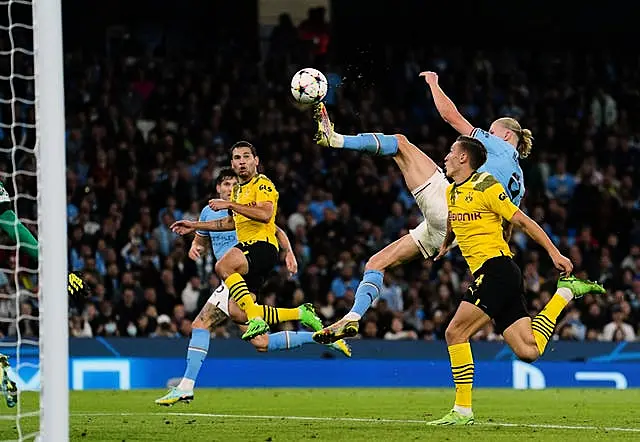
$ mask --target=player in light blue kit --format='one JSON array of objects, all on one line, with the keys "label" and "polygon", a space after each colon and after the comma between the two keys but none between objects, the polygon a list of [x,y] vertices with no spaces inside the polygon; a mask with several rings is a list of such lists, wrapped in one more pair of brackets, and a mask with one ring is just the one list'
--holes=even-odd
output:
[{"label": "player in light blue kit", "polygon": [[[336,133],[322,102],[314,109],[314,117],[318,126],[314,140],[320,145],[331,148],[362,151],[383,156],[391,156],[399,167],[407,184],[424,216],[424,220],[406,235],[392,243],[377,253],[366,263],[363,279],[358,287],[353,308],[341,320],[313,334],[314,341],[325,344],[357,335],[359,326],[358,322],[374,301],[379,297],[385,270],[417,258],[421,253],[425,259],[435,257],[445,238],[448,211],[446,197],[448,182],[441,170],[432,159],[401,135],[388,135],[377,133],[364,133],[352,136]],[[517,121],[511,118],[500,118],[492,123],[489,132],[475,128],[461,114],[439,86],[437,74],[430,72],[420,73],[429,85],[437,108],[441,116],[461,134],[471,136],[481,141],[487,149],[488,159],[480,171],[492,173],[507,191],[512,201],[518,206],[524,193],[524,181],[518,159],[528,156],[531,150],[533,138],[529,129],[522,129]],[[506,237],[510,237],[511,225],[505,228]]]},{"label": "player in light blue kit", "polygon": [[[247,320],[246,314],[229,297],[229,290],[223,282],[213,293],[192,324],[192,333],[187,352],[187,366],[181,382],[164,396],[156,400],[155,404],[169,406],[181,401],[188,402],[194,398],[193,390],[197,376],[208,352],[210,340],[210,332],[228,317],[239,324],[244,324]],[[248,341],[260,352],[266,352],[292,349],[307,344],[315,344],[311,332],[284,331],[276,333],[260,335]],[[226,252],[237,244],[236,231],[203,232],[197,231],[188,255],[193,260],[197,260],[207,249],[210,244],[215,257],[219,260]],[[235,172],[231,168],[220,170],[216,184],[216,189],[221,199],[229,200],[233,188],[238,182]],[[291,275],[297,273],[297,262],[285,232],[277,226],[276,236],[282,250],[286,251],[285,263]],[[322,329],[322,324],[309,303],[301,306],[300,323],[314,330]],[[215,211],[206,206],[201,212],[199,221],[207,221],[227,217],[227,210]],[[328,345],[333,349],[351,357],[351,349],[343,340]],[[277,318],[277,314],[265,314],[265,318]],[[246,325],[239,325],[242,331],[246,331]],[[263,308],[275,310],[275,307],[263,306]]]}]

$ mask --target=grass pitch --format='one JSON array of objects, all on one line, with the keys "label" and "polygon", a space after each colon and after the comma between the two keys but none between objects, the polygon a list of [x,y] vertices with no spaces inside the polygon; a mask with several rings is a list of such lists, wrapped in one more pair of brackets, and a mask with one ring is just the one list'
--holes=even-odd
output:
[{"label": "grass pitch", "polygon": [[[439,441],[503,441],[526,440],[545,441],[640,440],[640,420],[634,410],[640,403],[640,390],[555,389],[539,391],[525,391],[485,389],[474,390],[475,425],[466,427],[427,427],[423,422],[441,417],[452,405],[454,389],[199,389],[192,404],[179,404],[168,408],[156,406],[152,401],[163,394],[165,390],[105,391],[71,392],[70,438],[74,441],[272,441],[382,441],[386,442],[422,440]],[[0,404],[0,440],[17,440],[20,434],[32,440],[38,428],[38,395],[31,393],[21,395],[21,412],[24,416],[17,425],[15,410]]]}]

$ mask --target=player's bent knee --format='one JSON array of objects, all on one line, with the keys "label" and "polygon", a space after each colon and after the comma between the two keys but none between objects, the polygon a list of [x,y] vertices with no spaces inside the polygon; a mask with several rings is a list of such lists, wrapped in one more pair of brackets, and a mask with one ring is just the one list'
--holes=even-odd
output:
[{"label": "player's bent knee", "polygon": [[260,335],[250,340],[251,344],[255,347],[256,351],[261,352],[267,352],[268,350],[268,344],[269,340],[268,335]]},{"label": "player's bent knee", "polygon": [[398,145],[399,149],[402,145],[406,145],[410,144],[406,136],[401,134],[396,134],[394,135],[398,142]]},{"label": "player's bent knee", "polygon": [[536,346],[532,348],[529,346],[525,346],[513,351],[522,362],[528,363],[532,363],[536,361],[540,356],[539,352]]},{"label": "player's bent knee", "polygon": [[227,271],[227,267],[226,264],[223,260],[219,260],[221,261],[216,262],[215,267],[215,272],[218,276],[219,275],[224,278],[223,274],[224,275]]},{"label": "player's bent knee", "polygon": [[385,270],[387,266],[385,263],[385,259],[381,252],[379,252],[370,258],[365,265],[365,271],[375,270],[376,271],[381,271],[381,272]]},{"label": "player's bent knee", "polygon": [[467,328],[463,324],[458,321],[452,320],[445,331],[445,339],[448,345],[453,345],[462,343],[467,342],[470,337],[466,332]]},{"label": "player's bent knee", "polygon": [[208,329],[208,327],[198,316],[192,323],[192,329]]}]

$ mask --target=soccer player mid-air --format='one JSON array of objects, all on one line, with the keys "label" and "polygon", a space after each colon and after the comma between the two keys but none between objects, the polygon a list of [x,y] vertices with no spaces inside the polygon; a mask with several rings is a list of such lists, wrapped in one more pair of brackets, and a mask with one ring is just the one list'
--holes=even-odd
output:
[{"label": "soccer player mid-air", "polygon": [[[38,266],[39,262],[39,246],[38,242],[33,235],[20,220],[11,208],[11,200],[9,195],[2,182],[0,182],[0,228],[8,235],[12,242],[18,244],[20,248],[30,259],[33,265]],[[17,402],[17,391],[16,384],[8,377],[9,363],[9,357],[0,352],[0,390],[5,398],[6,402],[9,407],[14,407]],[[72,299],[78,301],[82,298],[87,296],[89,292],[88,288],[82,278],[80,273],[71,271],[68,275],[67,286],[68,296]]]},{"label": "soccer player mid-air", "polygon": [[[491,321],[518,358],[526,362],[533,362],[540,357],[553,334],[558,316],[569,302],[588,293],[605,294],[604,288],[596,283],[568,276],[574,268],[570,260],[562,255],[540,226],[528,217],[514,205],[500,182],[490,174],[478,171],[487,159],[487,150],[479,140],[461,134],[452,146],[445,160],[446,174],[455,182],[447,187],[448,217],[446,238],[436,259],[442,258],[455,238],[475,279],[463,298],[445,332],[456,394],[454,408],[442,418],[428,423],[432,425],[468,425],[474,422],[471,398],[472,385],[474,377],[474,365],[469,339],[479,330]],[[503,234],[503,219],[520,229],[547,251],[554,265],[561,273],[556,292],[540,313],[532,319],[527,312],[522,274],[512,258],[512,254]]]},{"label": "soccer player mid-air", "polygon": [[[164,396],[154,402],[159,405],[172,405],[180,401],[190,402],[194,397],[193,391],[197,377],[209,349],[210,339],[210,332],[229,317],[237,323],[244,323],[248,318],[233,300],[229,301],[229,290],[223,282],[212,294],[192,324],[192,333],[187,352],[187,365],[182,380]],[[220,260],[238,242],[235,230],[230,231],[197,231],[188,254],[191,259],[196,260],[205,253],[210,245],[216,259]],[[302,332],[285,331],[276,333],[259,335],[249,341],[258,351],[263,352],[293,349],[309,343],[315,343],[312,338],[312,332]],[[222,169],[217,177],[216,189],[220,199],[228,201],[234,187],[238,182],[236,174],[232,169]],[[279,245],[286,250],[285,262],[288,270],[293,276],[297,271],[297,263],[289,241],[284,231],[276,226],[276,235]],[[315,330],[322,328],[320,321],[313,315],[309,305],[300,306],[303,324]],[[204,206],[199,221],[204,222],[227,217],[228,210],[213,210],[208,206]],[[264,316],[270,324],[275,324],[278,317],[276,308],[269,306],[263,306]],[[332,348],[350,357],[352,352],[344,340],[331,344]],[[240,325],[242,332],[246,331],[246,325]]]},{"label": "soccer player mid-air", "polygon": [[[434,257],[445,237],[447,213],[446,189],[449,184],[445,176],[432,159],[401,135],[387,135],[375,133],[365,133],[352,136],[340,134],[334,131],[324,105],[320,104],[313,114],[318,126],[315,141],[322,146],[368,152],[376,155],[391,156],[399,167],[407,185],[424,216],[424,220],[407,234],[384,248],[370,258],[366,264],[363,279],[357,289],[353,308],[341,319],[313,335],[317,342],[324,343],[355,336],[358,332],[359,321],[380,293],[385,270],[417,258],[421,253],[425,259]],[[487,160],[480,170],[492,174],[507,189],[509,197],[515,205],[519,205],[524,192],[523,174],[518,161],[520,157],[527,157],[531,151],[533,138],[530,131],[522,128],[518,122],[511,118],[500,118],[493,122],[488,132],[474,127],[464,118],[438,85],[438,76],[432,72],[422,73],[431,89],[436,107],[443,119],[461,134],[471,136],[482,141],[488,152]],[[510,234],[511,225],[505,229],[507,238]]]}]

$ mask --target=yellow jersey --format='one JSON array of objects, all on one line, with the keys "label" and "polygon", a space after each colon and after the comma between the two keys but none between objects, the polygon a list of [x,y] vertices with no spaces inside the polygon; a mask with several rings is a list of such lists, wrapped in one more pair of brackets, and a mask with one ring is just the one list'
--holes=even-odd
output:
[{"label": "yellow jersey", "polygon": [[273,203],[274,209],[273,214],[269,221],[265,223],[253,220],[235,212],[233,214],[238,242],[245,243],[251,243],[259,241],[265,241],[270,243],[279,248],[276,236],[276,228],[275,221],[279,194],[271,180],[264,175],[258,174],[248,182],[235,185],[232,192],[231,197],[232,202],[244,205],[250,205],[262,202],[269,201]]},{"label": "yellow jersey", "polygon": [[503,238],[502,218],[509,221],[519,209],[513,204],[500,183],[491,174],[475,172],[469,179],[458,185],[452,184],[447,187],[449,221],[461,251],[473,274],[489,259],[500,256],[513,256],[508,245]]}]

